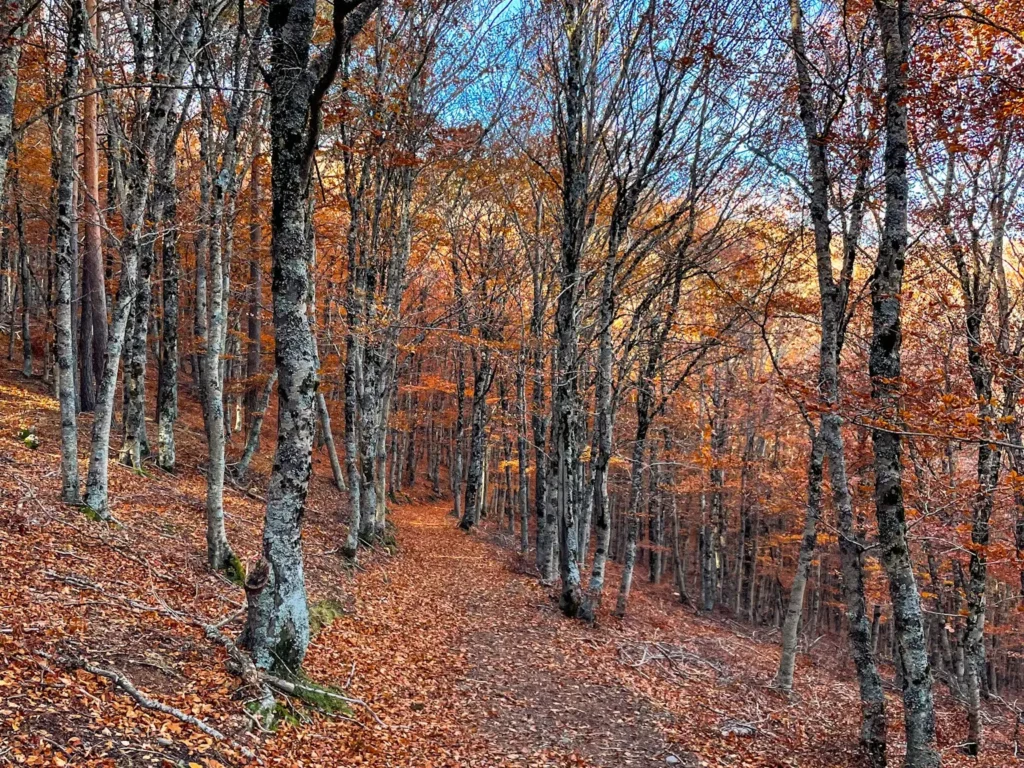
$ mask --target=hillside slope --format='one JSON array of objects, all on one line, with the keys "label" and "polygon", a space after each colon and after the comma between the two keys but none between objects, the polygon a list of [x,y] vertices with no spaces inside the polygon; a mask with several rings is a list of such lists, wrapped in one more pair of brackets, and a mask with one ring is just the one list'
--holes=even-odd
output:
[{"label": "hillside slope", "polygon": [[[850,672],[826,646],[800,661],[797,693],[788,701],[769,687],[778,651],[770,638],[755,639],[749,628],[690,615],[666,591],[640,588],[627,621],[602,616],[596,629],[562,619],[552,594],[527,573],[515,555],[484,534],[468,536],[457,530],[445,504],[420,501],[395,509],[398,553],[374,552],[354,571],[337,556],[345,498],[332,488],[326,458],[319,455],[304,532],[310,599],[329,620],[311,645],[306,672],[315,680],[336,685],[368,705],[331,717],[287,701],[288,715],[275,734],[257,732],[244,711],[247,693],[225,665],[226,655],[194,622],[223,622],[227,634],[239,632],[244,595],[237,586],[206,572],[204,561],[202,442],[197,413],[186,411],[181,431],[181,474],[140,476],[117,466],[110,485],[117,525],[92,523],[79,510],[59,505],[57,406],[38,383],[6,371],[0,381],[0,567],[5,575],[0,595],[0,762],[31,765],[264,765],[481,766],[860,766],[856,745],[857,697]],[[988,753],[979,761],[967,760],[955,748],[965,729],[959,711],[944,699],[939,731],[946,765],[1006,766],[1015,761],[1005,715],[993,708]],[[245,561],[258,551],[262,510],[259,478],[247,492],[230,490],[227,499],[229,537]],[[198,718],[225,736],[221,741],[170,715],[144,708],[106,679],[76,665],[123,672],[145,696]],[[269,433],[259,465],[265,472],[273,433]],[[40,443],[32,450],[20,436],[27,428]],[[899,699],[892,695],[890,721],[897,722]],[[889,741],[897,753],[900,732],[894,728]]]}]

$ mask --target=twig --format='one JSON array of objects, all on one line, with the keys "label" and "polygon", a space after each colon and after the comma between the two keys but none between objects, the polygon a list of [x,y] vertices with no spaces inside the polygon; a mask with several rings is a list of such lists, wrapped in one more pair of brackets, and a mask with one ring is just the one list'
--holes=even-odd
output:
[{"label": "twig", "polygon": [[[127,693],[142,707],[172,716],[183,722],[194,726],[208,735],[219,741],[226,741],[227,737],[222,733],[202,720],[186,713],[174,707],[169,706],[148,697],[139,691],[125,675],[116,669],[96,666],[81,658],[70,657],[64,660],[64,665],[71,668],[80,668],[94,675],[106,678],[110,680]],[[46,659],[50,656],[36,651]]]}]

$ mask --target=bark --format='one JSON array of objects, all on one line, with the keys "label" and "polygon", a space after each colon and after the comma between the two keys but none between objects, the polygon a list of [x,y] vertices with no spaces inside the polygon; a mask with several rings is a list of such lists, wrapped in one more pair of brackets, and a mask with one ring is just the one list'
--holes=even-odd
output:
[{"label": "bark", "polygon": [[674,581],[681,603],[688,606],[692,604],[686,588],[686,562],[685,541],[681,547],[680,540],[680,527],[676,495],[672,493],[672,511],[671,515],[672,523],[672,536],[673,570]]},{"label": "bark", "polygon": [[249,282],[249,302],[246,327],[247,335],[246,362],[246,377],[248,384],[246,392],[246,404],[247,418],[251,422],[259,401],[260,389],[254,381],[260,372],[262,356],[262,317],[261,313],[262,289],[262,210],[261,164],[259,163],[260,143],[259,131],[255,139],[254,158],[250,171]]},{"label": "bark", "polygon": [[[108,337],[103,376],[99,384],[92,432],[86,503],[101,518],[109,517],[107,486],[108,482],[109,437],[113,414],[115,390],[128,319],[135,294],[142,221],[154,172],[152,161],[166,128],[169,113],[177,95],[173,88],[150,88],[143,133],[132,163],[134,181],[124,202],[121,274]],[[199,40],[199,26],[197,13],[190,8],[173,33],[179,44],[164,52],[157,67],[169,83],[179,83]]]},{"label": "bark", "polygon": [[267,592],[273,598],[258,602],[250,623],[260,631],[252,633],[250,648],[257,666],[267,669],[299,670],[310,638],[300,531],[311,470],[317,367],[307,303],[311,293],[310,261],[312,244],[308,243],[304,140],[310,93],[307,70],[314,15],[312,0],[278,1],[273,3],[270,26],[273,49],[269,82],[271,92],[272,196],[272,286],[279,415],[274,465],[268,489],[262,553],[269,565]]},{"label": "bark", "polygon": [[17,187],[17,196],[15,202],[15,214],[19,243],[19,266],[21,305],[22,370],[24,376],[29,377],[33,376],[33,355],[31,335],[32,277],[30,258],[27,245],[22,202],[21,196],[20,173],[15,171],[15,187]]},{"label": "bark", "polygon": [[532,347],[532,414],[531,418],[532,436],[535,449],[535,491],[534,498],[536,525],[536,565],[543,581],[548,581],[553,577],[551,557],[551,533],[546,524],[545,514],[548,477],[547,435],[549,420],[545,412],[545,388],[544,365],[545,355],[542,341],[545,308],[543,286],[539,266],[535,266],[533,277],[533,298],[530,328]]},{"label": "bark", "polygon": [[804,597],[811,563],[813,561],[817,538],[817,524],[821,514],[824,453],[824,442],[821,433],[812,434],[808,471],[808,484],[804,526],[794,575],[782,629],[782,648],[778,671],[773,682],[774,686],[787,692],[792,689],[799,635],[799,629],[803,612]]},{"label": "bark", "polygon": [[[85,229],[85,245],[82,263],[82,294],[80,348],[80,375],[81,409],[89,413],[95,409],[97,385],[103,374],[103,357],[107,342],[107,307],[102,248],[102,235],[100,223],[98,130],[96,80],[91,67],[85,67],[82,126],[83,178],[83,209]],[[85,6],[91,37],[96,38],[96,0],[86,0]]]},{"label": "bark", "polygon": [[238,462],[233,468],[233,475],[240,480],[247,476],[250,467],[251,461],[259,446],[261,432],[273,388],[277,380],[278,374],[276,368],[267,378],[254,406],[251,415],[251,420],[242,454]]},{"label": "bark", "polygon": [[833,502],[838,519],[842,582],[851,652],[857,673],[862,711],[860,742],[872,765],[884,766],[886,762],[886,722],[884,689],[875,659],[864,589],[863,558],[864,547],[854,531],[853,503],[849,490],[840,418],[835,412],[823,415],[821,429],[829,467]]},{"label": "bark", "polygon": [[650,424],[649,415],[649,394],[638,394],[637,425],[632,454],[629,498],[626,525],[626,536],[624,564],[616,602],[615,615],[622,617],[626,613],[636,559],[640,526],[639,510],[643,472],[643,464],[646,453],[646,439]]},{"label": "bark", "polygon": [[555,319],[556,350],[552,388],[552,447],[549,470],[555,479],[559,552],[559,567],[562,583],[560,605],[566,616],[577,616],[582,603],[581,579],[578,563],[579,529],[582,506],[579,491],[581,440],[583,433],[583,410],[580,391],[580,359],[579,350],[580,320],[579,303],[582,291],[581,265],[584,245],[591,223],[588,215],[592,180],[592,161],[596,146],[587,118],[589,77],[588,48],[595,44],[595,22],[586,3],[569,2],[563,6],[567,34],[563,59],[560,63],[558,145],[562,176],[560,225],[560,251],[557,267],[559,289]]},{"label": "bark", "polygon": [[520,520],[520,554],[524,557],[529,548],[529,490],[528,486],[527,419],[526,386],[525,356],[522,356],[516,374],[517,406],[518,427],[517,432],[518,490],[517,494]]},{"label": "bark", "polygon": [[6,210],[7,172],[9,156],[14,147],[14,112],[19,79],[19,68],[22,49],[22,42],[27,24],[27,18],[22,18],[25,12],[25,4],[20,0],[12,0],[4,3],[0,11],[0,27],[8,37],[0,48],[0,211]]},{"label": "bark", "polygon": [[346,491],[347,487],[334,440],[329,413],[326,400],[322,392],[318,392],[317,399],[317,404],[321,427],[330,460],[335,487],[341,491]]},{"label": "bark", "polygon": [[[806,526],[784,626],[782,657],[776,683],[787,690],[792,687],[799,616],[802,611],[803,593],[814,545],[812,517],[820,517],[822,468],[821,453],[828,460],[833,501],[839,524],[844,599],[846,606],[850,646],[858,677],[862,709],[861,744],[873,766],[883,766],[886,760],[886,730],[884,696],[874,656],[864,594],[863,548],[854,531],[852,501],[849,492],[839,412],[839,362],[844,339],[847,303],[865,206],[870,156],[866,141],[857,154],[857,176],[844,236],[842,268],[837,282],[833,273],[831,248],[830,195],[831,181],[827,155],[828,137],[820,133],[818,108],[814,97],[803,29],[802,10],[799,0],[790,0],[791,33],[798,88],[797,103],[805,141],[811,182],[809,200],[814,238],[814,250],[820,299],[821,333],[819,348],[818,390],[827,410],[820,418],[818,432],[812,441],[812,455],[808,474],[809,500]],[[812,512],[810,500],[815,497],[816,512]]]},{"label": "bark", "polygon": [[[318,388],[316,399],[317,411],[324,443],[327,448],[332,470],[332,475],[336,488],[341,491],[347,490],[342,469],[336,448],[326,399],[322,391]],[[314,348],[317,368],[319,371],[320,366],[319,347],[316,339],[315,314],[312,310],[310,316],[310,322],[314,336]],[[311,309],[315,310],[315,298],[311,303]],[[313,215],[310,211],[310,220]]]},{"label": "bark", "polygon": [[[909,190],[907,171],[908,140],[907,121],[907,82],[911,44],[910,29],[911,13],[906,0],[875,0],[885,69],[884,173],[885,177],[885,210],[877,259],[871,286],[872,308],[872,334],[869,356],[872,397],[880,416],[898,424],[901,366],[901,296],[908,237],[907,222]],[[872,430],[875,476],[875,502],[882,564],[887,574],[902,676],[907,749],[906,764],[915,768],[931,768],[941,763],[935,747],[935,722],[931,671],[928,658],[920,600],[908,544],[902,484],[901,437],[895,429],[876,427]]]},{"label": "bark", "polygon": [[720,375],[716,370],[712,396],[711,439],[710,443],[711,463],[709,478],[711,487],[709,516],[705,523],[703,535],[702,586],[702,611],[709,612],[714,610],[721,580],[721,571],[724,552],[721,543],[724,531],[724,505],[723,490],[725,478],[723,464],[727,435],[726,429],[727,401]]},{"label": "bark", "polygon": [[[1002,447],[992,440],[1002,415],[1012,425],[1015,421],[1014,406],[997,413],[993,391],[993,366],[988,345],[984,343],[983,336],[991,289],[995,285],[998,321],[994,335],[999,354],[1010,357],[1009,305],[1003,260],[1007,213],[1011,208],[1017,187],[1008,182],[1008,167],[1013,141],[1011,132],[1004,132],[999,136],[992,170],[994,187],[988,206],[992,235],[985,257],[977,230],[972,223],[969,243],[962,243],[954,228],[952,212],[955,203],[953,182],[957,164],[956,154],[950,150],[946,165],[946,177],[941,198],[930,182],[925,185],[937,209],[944,237],[956,268],[964,310],[964,326],[968,368],[978,409],[978,422],[982,440],[978,445],[976,463],[976,489],[973,495],[969,578],[967,586],[967,612],[962,642],[964,656],[963,675],[969,730],[965,751],[975,756],[980,752],[982,735],[981,695],[986,673],[984,625],[986,621],[989,529],[1002,461]],[[1011,426],[1008,432],[1012,442],[1018,444],[1018,430]],[[980,181],[975,172],[970,172],[975,186]],[[1015,390],[1015,384],[1007,384],[1006,389]],[[1014,465],[1012,452],[1009,461]]]},{"label": "bark", "polygon": [[579,616],[587,621],[594,621],[602,598],[611,532],[610,507],[608,489],[608,468],[611,457],[614,422],[614,397],[612,383],[613,351],[611,334],[615,308],[614,294],[615,266],[615,254],[614,249],[612,259],[606,263],[598,322],[599,331],[598,356],[595,385],[595,434],[592,466],[593,516],[596,538],[594,554],[589,581]]},{"label": "bark", "polygon": [[489,418],[489,410],[487,398],[494,379],[494,369],[490,360],[490,352],[485,349],[480,354],[474,377],[474,387],[472,403],[470,451],[465,490],[465,500],[463,514],[459,524],[463,530],[468,530],[479,523],[479,510],[483,497],[484,464],[486,459],[487,429]]},{"label": "bark", "polygon": [[[155,190],[150,200],[150,209],[147,216],[147,232],[140,245],[137,291],[131,312],[131,321],[126,340],[123,380],[124,396],[124,438],[119,456],[120,463],[141,471],[143,459],[149,455],[149,448],[145,425],[145,404],[147,345],[150,309],[152,299],[151,276],[154,264],[156,231],[162,219],[164,202]],[[169,166],[166,152],[174,153],[172,146],[161,155],[159,176],[163,176]],[[165,189],[167,184],[157,179],[157,189]]]},{"label": "bark", "polygon": [[357,384],[358,366],[357,357],[360,352],[359,344],[354,327],[355,287],[350,280],[348,291],[348,324],[346,332],[346,356],[344,375],[345,453],[346,471],[348,475],[348,484],[350,504],[349,523],[343,554],[350,559],[354,559],[357,553],[361,520],[361,477],[358,459],[359,454],[358,431],[358,388]]},{"label": "bark", "polygon": [[323,71],[310,68],[310,54],[316,6],[315,0],[273,0],[269,15],[272,49],[269,75],[272,158],[272,284],[276,366],[278,373],[278,432],[273,469],[268,488],[262,553],[269,566],[265,592],[272,597],[251,603],[249,625],[254,628],[249,646],[256,664],[265,669],[280,668],[293,674],[301,667],[309,641],[309,620],[304,577],[301,525],[311,472],[317,384],[316,350],[308,313],[313,284],[310,269],[312,250],[307,219],[309,178],[319,125],[319,104],[336,73],[342,50],[376,7],[372,0],[358,5],[334,6],[334,39]]},{"label": "bark", "polygon": [[175,152],[170,152],[166,171],[162,176],[165,187],[158,192],[164,196],[164,220],[166,224],[163,234],[161,253],[162,274],[161,291],[162,316],[160,346],[160,359],[157,395],[157,426],[158,436],[157,463],[160,468],[168,472],[174,472],[176,464],[176,452],[174,428],[178,413],[179,331],[180,316],[179,301],[179,271],[176,174],[177,164]]},{"label": "bark", "polygon": [[68,11],[68,28],[63,79],[61,90],[62,107],[59,120],[59,158],[57,163],[56,280],[56,351],[58,374],[58,390],[61,420],[61,457],[62,501],[76,505],[79,501],[78,458],[75,379],[75,349],[72,330],[72,287],[76,267],[74,255],[74,165],[76,149],[77,109],[72,97],[78,92],[83,31],[83,10],[80,0],[73,0]]},{"label": "bark", "polygon": [[[208,234],[209,266],[209,314],[203,377],[208,455],[206,507],[207,533],[207,563],[211,570],[237,571],[236,558],[227,539],[224,517],[224,497],[226,426],[224,399],[225,367],[221,364],[225,354],[230,291],[230,248],[233,217],[227,213],[237,191],[239,140],[242,123],[250,109],[252,89],[258,68],[257,55],[263,32],[265,14],[264,10],[251,37],[247,42],[248,49],[245,64],[236,66],[226,121],[226,133],[220,153],[219,168],[212,180]],[[243,48],[243,31],[240,26],[234,48],[239,51]]]}]

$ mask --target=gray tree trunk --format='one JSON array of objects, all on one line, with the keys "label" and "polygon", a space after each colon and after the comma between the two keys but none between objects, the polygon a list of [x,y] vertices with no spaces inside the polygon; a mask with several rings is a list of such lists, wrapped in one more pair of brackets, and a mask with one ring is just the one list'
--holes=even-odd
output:
[{"label": "gray tree trunk", "polygon": [[863,548],[854,531],[852,501],[849,492],[840,416],[836,410],[839,402],[839,364],[845,331],[846,309],[867,194],[867,175],[870,164],[869,149],[859,150],[856,185],[848,217],[850,223],[844,234],[842,270],[838,281],[834,279],[831,254],[830,185],[826,138],[819,134],[817,106],[813,95],[799,0],[790,0],[792,42],[798,82],[798,106],[805,139],[811,179],[810,204],[820,298],[821,326],[818,379],[819,392],[829,410],[820,418],[819,431],[812,441],[812,455],[808,474],[809,498],[806,527],[783,631],[783,648],[776,684],[787,690],[792,687],[799,615],[802,611],[803,593],[815,543],[808,533],[820,515],[822,470],[817,452],[823,452],[828,461],[833,499],[839,524],[844,599],[846,604],[851,651],[857,672],[862,706],[861,744],[873,766],[886,765],[886,727],[884,694],[874,656],[864,594]]},{"label": "gray tree trunk", "polygon": [[13,0],[4,4],[0,13],[0,29],[4,30],[7,37],[0,49],[0,211],[6,210],[7,173],[8,159],[14,145],[13,127],[15,105],[19,79],[19,68],[22,49],[22,42],[27,24],[27,18],[23,19],[24,10],[23,3],[18,0]]},{"label": "gray tree trunk", "polygon": [[76,265],[74,255],[74,165],[76,152],[77,106],[72,98],[78,93],[84,17],[80,0],[73,0],[69,9],[64,72],[61,93],[62,106],[59,121],[59,157],[57,162],[56,281],[56,354],[58,373],[58,394],[61,418],[61,456],[62,500],[70,505],[79,503],[79,491],[75,372],[75,348],[73,336],[72,289]]},{"label": "gray tree trunk", "polygon": [[[627,512],[625,552],[623,568],[616,602],[615,616],[625,616],[628,605],[636,559],[640,526],[640,517],[639,513],[644,461],[646,456],[646,441],[649,424],[644,405],[638,405],[638,420],[631,461],[630,490]],[[641,395],[638,399],[644,399]]]},{"label": "gray tree trunk", "polygon": [[517,436],[518,490],[517,494],[520,520],[520,554],[525,556],[529,548],[529,491],[528,484],[527,417],[526,386],[525,353],[520,359],[516,374],[517,408],[518,423]]},{"label": "gray tree trunk", "polygon": [[272,0],[269,16],[272,50],[269,75],[272,158],[272,281],[276,368],[278,373],[278,430],[273,469],[268,487],[262,552],[268,567],[267,585],[260,592],[267,597],[250,602],[248,646],[258,667],[281,669],[294,675],[301,667],[309,641],[309,619],[304,577],[301,525],[311,472],[317,383],[316,351],[309,316],[312,282],[310,270],[312,251],[307,220],[309,179],[319,129],[320,103],[335,75],[344,49],[377,7],[373,0],[349,7],[335,6],[334,39],[322,70],[310,66],[311,44],[316,13],[316,0]]},{"label": "gray tree trunk", "polygon": [[597,143],[586,113],[593,95],[590,91],[590,47],[595,45],[596,32],[593,11],[586,3],[568,2],[562,8],[567,34],[558,67],[559,91],[558,149],[562,175],[560,222],[560,250],[557,268],[559,287],[555,319],[556,348],[552,382],[552,441],[549,471],[554,479],[557,507],[559,569],[561,580],[560,607],[568,617],[579,613],[583,598],[578,560],[581,508],[579,476],[582,470],[580,459],[583,434],[583,409],[580,391],[580,358],[579,351],[580,317],[579,304],[582,292],[581,264],[584,246],[591,223],[589,212],[593,167],[592,162]]},{"label": "gray tree trunk", "polygon": [[247,475],[253,458],[259,446],[261,432],[274,384],[277,380],[278,374],[276,368],[267,379],[252,409],[251,420],[242,454],[238,462],[233,469],[234,476],[243,480]]},{"label": "gray tree trunk", "polygon": [[22,370],[24,377],[31,377],[33,373],[33,354],[31,338],[32,277],[30,258],[25,233],[22,193],[20,181],[20,174],[16,169],[15,174],[15,185],[17,189],[17,197],[15,201],[15,214],[19,240],[19,266],[21,305]]},{"label": "gray tree trunk", "polygon": [[[124,437],[119,456],[120,463],[141,471],[143,459],[150,455],[145,423],[145,401],[147,348],[150,308],[152,298],[151,277],[154,264],[156,231],[162,219],[163,211],[163,201],[155,190],[151,196],[146,225],[148,231],[140,243],[140,252],[138,270],[138,284],[125,345],[123,381],[124,399]],[[160,166],[159,176],[163,175],[168,165],[167,153],[163,153],[159,162]],[[157,190],[167,186],[157,179]],[[170,146],[165,152],[174,153],[174,147]]]},{"label": "gray tree trunk", "polygon": [[[265,10],[248,41],[248,54],[244,65],[236,65],[226,118],[226,133],[220,153],[218,170],[212,180],[208,233],[209,267],[209,313],[203,377],[208,455],[206,507],[207,533],[207,563],[211,570],[232,572],[240,578],[240,569],[226,535],[224,512],[224,484],[226,468],[226,425],[224,399],[225,366],[221,364],[225,354],[230,291],[230,250],[233,216],[225,214],[231,200],[231,211],[238,184],[238,145],[243,121],[249,112],[258,65],[257,58],[264,27]],[[235,48],[240,52],[243,47],[243,30],[239,27]]]},{"label": "gray tree trunk", "polygon": [[353,324],[354,320],[359,315],[353,314],[356,299],[354,284],[349,280],[346,340],[346,358],[344,372],[346,471],[348,475],[348,484],[350,504],[349,525],[343,552],[348,559],[355,559],[358,549],[361,518],[361,476],[359,464],[358,419],[358,367],[357,357],[360,353],[359,344]]},{"label": "gray tree trunk", "polygon": [[782,648],[779,667],[772,685],[787,692],[792,689],[796,657],[799,639],[799,629],[802,617],[805,590],[817,540],[817,524],[821,514],[824,453],[824,443],[820,431],[812,436],[807,476],[808,484],[804,526],[797,562],[781,632]]},{"label": "gray tree trunk", "polygon": [[491,364],[489,350],[484,349],[480,352],[474,375],[474,388],[472,402],[470,453],[465,489],[465,500],[462,517],[459,526],[466,531],[479,523],[479,510],[483,497],[484,465],[486,458],[487,428],[489,417],[489,408],[486,400],[494,378],[494,370]]},{"label": "gray tree trunk", "polygon": [[[908,237],[907,231],[909,187],[907,172],[908,142],[907,115],[907,83],[911,45],[911,12],[906,0],[875,0],[885,67],[885,115],[884,130],[885,212],[872,284],[872,334],[869,356],[872,395],[879,417],[898,424],[901,366],[901,296]],[[882,564],[887,574],[902,676],[907,749],[906,764],[912,768],[933,768],[941,763],[935,744],[935,718],[931,676],[920,600],[907,538],[902,482],[901,437],[897,431],[878,427],[872,430],[875,476],[875,502]]]},{"label": "gray tree trunk", "polygon": [[164,220],[167,225],[164,229],[161,254],[162,272],[161,293],[162,315],[160,347],[160,360],[157,397],[157,465],[166,472],[174,472],[176,463],[176,453],[174,427],[178,413],[178,384],[179,354],[178,341],[180,317],[179,308],[179,271],[176,175],[177,164],[175,152],[169,154],[166,172],[162,176],[164,187],[158,192],[164,196]]},{"label": "gray tree trunk", "polygon": [[593,517],[596,534],[596,541],[589,583],[581,608],[580,617],[591,622],[595,620],[603,592],[611,531],[611,524],[608,488],[608,469],[612,451],[612,441],[614,425],[614,399],[612,385],[613,352],[611,328],[614,317],[614,285],[615,275],[614,254],[611,263],[606,263],[598,321],[599,332],[598,355],[595,388],[595,422],[594,457],[592,461]]},{"label": "gray tree trunk", "polygon": [[[132,182],[123,209],[122,269],[108,337],[103,376],[98,386],[97,403],[92,430],[86,501],[87,506],[103,519],[109,517],[108,486],[109,440],[118,370],[129,316],[136,291],[137,271],[142,223],[154,171],[152,162],[167,126],[168,117],[177,94],[173,88],[150,88],[145,125],[132,165]],[[178,83],[191,60],[199,37],[199,21],[195,9],[189,9],[177,29],[170,31],[179,43],[162,54],[161,61],[154,65],[168,83]]]}]

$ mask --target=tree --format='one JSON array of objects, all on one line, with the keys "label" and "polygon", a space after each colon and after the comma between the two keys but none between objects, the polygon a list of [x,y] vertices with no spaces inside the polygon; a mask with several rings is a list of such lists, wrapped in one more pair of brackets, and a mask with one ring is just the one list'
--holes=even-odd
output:
[{"label": "tree", "polygon": [[65,50],[65,66],[60,93],[62,105],[59,121],[59,155],[57,179],[56,266],[56,349],[58,373],[58,388],[61,416],[61,447],[62,499],[68,504],[77,504],[79,500],[76,392],[75,387],[75,352],[72,323],[72,288],[74,271],[76,267],[73,247],[74,167],[77,121],[77,105],[74,99],[79,83],[84,21],[84,8],[79,0],[74,0],[68,10]]},{"label": "tree", "polygon": [[931,673],[923,625],[921,603],[908,544],[903,493],[899,407],[899,384],[901,380],[901,296],[907,249],[909,186],[907,171],[908,159],[907,86],[911,47],[911,10],[907,0],[875,0],[884,65],[884,139],[885,212],[871,285],[872,311],[872,331],[869,359],[872,399],[882,423],[872,428],[875,480],[875,503],[882,563],[888,577],[901,669],[907,745],[906,765],[916,768],[929,768],[940,764],[935,747],[935,721]]},{"label": "tree", "polygon": [[[782,651],[775,685],[785,690],[792,689],[798,629],[803,611],[803,599],[816,542],[816,525],[821,514],[823,466],[827,458],[834,505],[838,516],[843,579],[851,651],[857,671],[862,705],[861,743],[873,765],[885,765],[886,729],[884,692],[871,647],[871,635],[864,593],[863,545],[856,537],[839,408],[839,366],[850,315],[849,303],[856,259],[868,198],[868,176],[871,166],[871,138],[865,134],[864,92],[868,29],[855,36],[844,30],[855,21],[843,17],[836,22],[844,28],[841,39],[856,47],[840,60],[852,62],[848,71],[824,75],[832,82],[842,82],[853,93],[831,98],[829,89],[820,86],[816,92],[826,94],[823,106],[816,97],[813,69],[805,41],[803,14],[799,0],[790,0],[791,43],[797,78],[797,101],[808,161],[809,188],[807,192],[814,237],[814,254],[820,303],[821,335],[818,357],[817,386],[823,409],[817,427],[810,425],[811,448],[808,471],[808,498],[805,525],[782,635]],[[855,152],[852,189],[845,207],[840,211],[842,266],[837,280],[832,267],[833,211],[847,199],[830,159],[831,144],[837,143],[844,111],[853,112],[852,124]]]},{"label": "tree", "polygon": [[321,57],[310,57],[315,15],[314,0],[273,0],[268,17],[272,49],[268,79],[270,91],[271,188],[274,213],[272,218],[273,308],[279,413],[274,465],[269,484],[263,538],[263,557],[267,565],[253,572],[266,574],[256,599],[250,599],[246,643],[257,665],[266,669],[299,670],[309,642],[309,626],[300,532],[311,468],[317,370],[313,336],[308,317],[311,286],[309,268],[312,254],[307,217],[310,176],[320,131],[321,106],[352,41],[377,8],[378,0],[359,0],[334,5],[333,40]]},{"label": "tree", "polygon": [[[176,41],[176,45],[163,45],[150,64],[150,83],[159,82],[161,87],[134,84],[148,97],[139,99],[141,111],[137,123],[139,132],[131,143],[132,151],[128,158],[117,158],[116,166],[119,176],[127,181],[128,188],[120,200],[124,232],[121,243],[121,273],[108,336],[103,375],[98,386],[87,482],[86,505],[101,518],[109,518],[108,481],[109,438],[113,415],[115,390],[127,326],[137,290],[139,251],[142,246],[144,215],[147,208],[155,170],[154,157],[168,127],[168,118],[179,95],[175,87],[162,87],[180,83],[200,38],[199,10],[192,5],[173,3],[152,18],[142,17],[140,23],[152,25]],[[132,37],[136,55],[145,61],[148,36]],[[124,144],[128,140],[118,133],[121,129],[120,121],[114,120],[115,136]],[[141,80],[148,73],[139,71],[135,76]],[[108,110],[113,111],[113,104],[108,101]]]},{"label": "tree", "polygon": [[22,48],[21,42],[24,35],[31,9],[25,9],[19,0],[7,0],[0,9],[0,32],[3,36],[0,48],[0,210],[7,210],[7,174],[8,160],[14,144],[14,111],[18,84],[19,66]]}]

